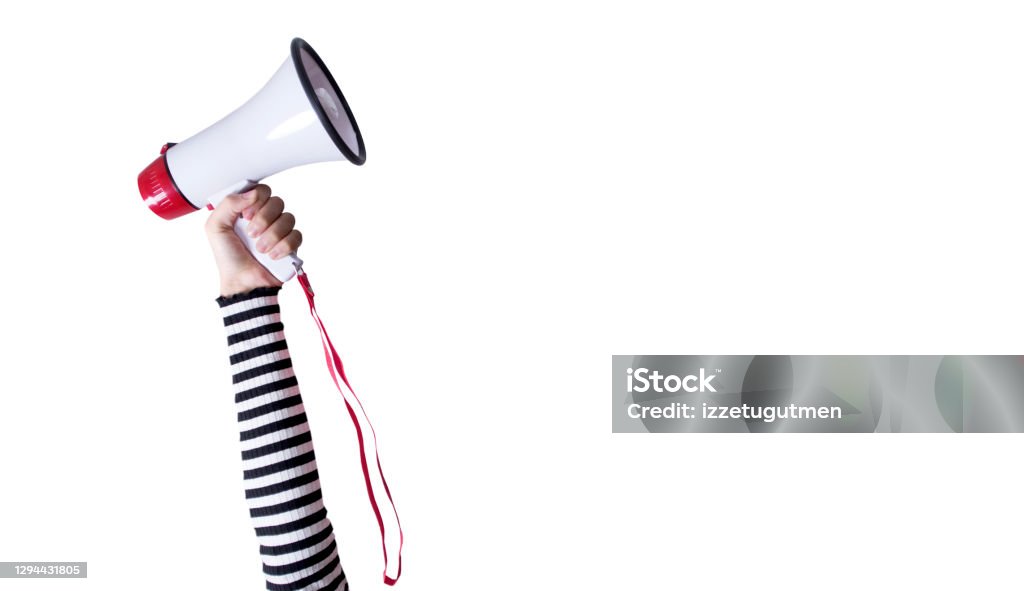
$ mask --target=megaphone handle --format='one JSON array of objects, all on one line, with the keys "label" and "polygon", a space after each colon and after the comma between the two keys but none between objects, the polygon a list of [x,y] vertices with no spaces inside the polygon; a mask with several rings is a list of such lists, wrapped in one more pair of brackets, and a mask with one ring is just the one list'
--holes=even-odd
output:
[{"label": "megaphone handle", "polygon": [[[234,225],[235,232],[255,259],[278,279],[284,283],[293,278],[304,262],[293,253],[274,261],[266,254],[259,252],[255,245],[255,239],[249,237],[247,233],[248,221],[240,216]],[[242,193],[255,187],[257,181],[244,180],[237,183],[220,191],[207,200],[210,205],[215,207],[222,201],[224,197],[230,194]]]},{"label": "megaphone handle", "polygon": [[256,240],[247,235],[248,220],[239,217],[234,226],[235,232],[256,260],[282,282],[286,282],[296,275],[297,270],[301,268],[303,261],[293,252],[286,256],[276,260],[271,259],[268,254],[259,252],[255,245]]}]

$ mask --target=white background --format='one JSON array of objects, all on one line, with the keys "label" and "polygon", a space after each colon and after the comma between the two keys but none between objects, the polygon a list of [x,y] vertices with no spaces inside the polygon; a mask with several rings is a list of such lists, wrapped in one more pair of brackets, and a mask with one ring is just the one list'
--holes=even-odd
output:
[{"label": "white background", "polygon": [[[271,178],[307,237],[302,251],[326,321],[374,423],[407,538],[402,589],[1020,588],[1021,440],[1020,435],[616,436],[609,432],[611,354],[846,353],[1022,353],[1021,227],[1024,149],[1024,12],[1013,2],[519,2],[501,5],[472,2],[285,3],[17,4],[0,20],[4,289],[2,412],[0,416],[0,560],[88,560],[88,580],[0,581],[0,589],[261,589],[260,557],[244,504],[235,420],[214,269],[202,231],[204,212],[166,223],[143,207],[135,178],[164,142],[184,139],[244,102],[284,61],[292,36],[303,36],[321,53],[349,98],[366,138],[368,161],[362,169],[339,163],[313,165]],[[281,295],[288,335],[315,436],[323,485],[352,587],[382,589],[379,538],[358,469],[353,431],[323,366],[318,338],[296,284]]]}]

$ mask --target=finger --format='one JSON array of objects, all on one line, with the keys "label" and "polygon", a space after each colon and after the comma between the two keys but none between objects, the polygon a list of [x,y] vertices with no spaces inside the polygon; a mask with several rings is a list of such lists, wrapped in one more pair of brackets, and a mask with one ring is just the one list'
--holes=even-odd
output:
[{"label": "finger", "polygon": [[279,217],[284,210],[284,201],[279,197],[271,196],[259,210],[254,213],[249,221],[248,232],[250,237],[257,237]]},{"label": "finger", "polygon": [[207,222],[207,229],[211,231],[218,231],[231,228],[234,224],[239,215],[269,198],[270,188],[264,185],[258,185],[251,190],[241,194],[227,195],[214,210]]},{"label": "finger", "polygon": [[295,225],[295,217],[289,212],[284,212],[266,228],[259,238],[256,243],[257,250],[264,253],[269,251],[273,247],[293,230]]},{"label": "finger", "polygon": [[250,190],[256,192],[256,199],[247,207],[242,212],[242,217],[247,220],[250,220],[256,212],[264,206],[271,196],[271,188],[264,184],[258,184]]},{"label": "finger", "polygon": [[276,260],[296,251],[302,242],[302,235],[300,231],[294,229],[275,245],[271,247],[269,254],[271,259]]},{"label": "finger", "polygon": [[213,211],[207,220],[206,227],[208,231],[215,232],[227,230],[231,229],[241,212],[255,202],[257,196],[255,190],[238,195],[230,195],[224,198],[218,206]]}]

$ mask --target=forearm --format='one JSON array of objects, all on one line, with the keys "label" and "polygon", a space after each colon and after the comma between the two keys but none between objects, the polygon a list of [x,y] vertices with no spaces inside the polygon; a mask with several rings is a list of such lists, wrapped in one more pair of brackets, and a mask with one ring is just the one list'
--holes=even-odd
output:
[{"label": "forearm", "polygon": [[227,334],[241,442],[246,499],[260,546],[268,589],[277,591],[307,589],[346,589],[345,575],[341,567],[333,530],[323,503],[311,435],[285,340],[277,298],[278,288],[262,288],[228,298],[218,298]]}]

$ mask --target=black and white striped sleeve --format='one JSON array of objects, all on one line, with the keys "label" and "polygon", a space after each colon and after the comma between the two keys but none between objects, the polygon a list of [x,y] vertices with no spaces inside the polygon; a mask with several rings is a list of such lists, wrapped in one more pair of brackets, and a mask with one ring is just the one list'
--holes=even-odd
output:
[{"label": "black and white striped sleeve", "polygon": [[346,590],[347,582],[341,566],[332,526],[323,503],[311,435],[285,339],[278,301],[279,288],[260,288],[247,293],[218,298],[227,334],[242,452],[245,497],[260,546],[267,589],[274,591],[317,590]]}]

